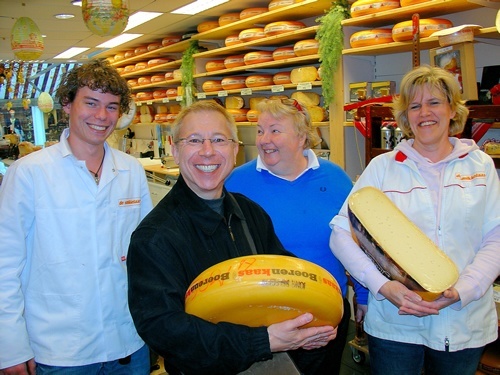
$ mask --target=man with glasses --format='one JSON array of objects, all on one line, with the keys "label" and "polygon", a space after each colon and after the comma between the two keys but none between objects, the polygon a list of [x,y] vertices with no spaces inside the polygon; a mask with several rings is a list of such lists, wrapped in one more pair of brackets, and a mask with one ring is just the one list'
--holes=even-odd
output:
[{"label": "man with glasses", "polygon": [[301,357],[301,372],[309,375],[307,357],[309,353],[320,349],[336,336],[336,328],[329,326],[309,328],[299,328],[312,320],[312,315],[308,313],[294,319],[264,327],[255,328],[223,322],[215,324],[184,312],[184,296],[191,282],[203,271],[213,265],[228,259],[252,254],[252,241],[258,254],[292,255],[284,249],[276,235],[269,217],[261,207],[241,194],[229,194],[223,184],[235,164],[238,147],[237,130],[233,119],[222,106],[210,101],[200,101],[182,110],[174,123],[172,153],[180,169],[179,179],[167,195],[142,222],[132,236],[128,254],[129,296],[130,309],[139,334],[153,350],[164,358],[166,371],[171,375],[180,374],[237,374],[257,362],[270,360],[275,352],[289,352],[292,358],[296,355]]}]

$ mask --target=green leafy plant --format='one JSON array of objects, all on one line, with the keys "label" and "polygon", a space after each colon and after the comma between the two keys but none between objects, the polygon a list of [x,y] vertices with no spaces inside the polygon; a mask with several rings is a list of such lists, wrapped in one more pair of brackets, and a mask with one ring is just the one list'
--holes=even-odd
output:
[{"label": "green leafy plant", "polygon": [[319,24],[318,30],[316,34],[316,38],[319,42],[319,60],[321,64],[321,70],[322,90],[324,101],[324,107],[327,108],[333,100],[335,96],[333,81],[334,74],[337,70],[342,56],[342,52],[344,45],[344,35],[341,23],[344,19],[350,18],[349,7],[347,0],[337,0],[332,5],[330,9],[322,16],[316,19]]},{"label": "green leafy plant", "polygon": [[191,40],[188,48],[184,52],[182,56],[181,67],[182,74],[181,85],[184,90],[182,104],[184,106],[191,104],[195,99],[195,85],[193,76],[194,74],[194,60],[193,55],[199,51],[199,45],[197,40]]}]

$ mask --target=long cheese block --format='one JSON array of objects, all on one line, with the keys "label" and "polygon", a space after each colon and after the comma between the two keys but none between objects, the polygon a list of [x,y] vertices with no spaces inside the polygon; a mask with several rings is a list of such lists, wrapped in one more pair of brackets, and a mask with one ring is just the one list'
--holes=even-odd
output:
[{"label": "long cheese block", "polygon": [[373,187],[368,186],[358,190],[351,195],[348,200],[348,214],[354,239],[375,264],[380,271],[390,279],[397,280],[429,301],[434,300],[457,281],[459,275],[457,267],[451,259],[441,250],[381,191]]},{"label": "long cheese block", "polygon": [[307,312],[313,313],[314,320],[306,326],[338,325],[343,315],[343,306],[341,290],[336,280],[328,271],[313,263],[293,257],[274,255],[254,255],[231,259],[215,265],[202,272],[191,284],[185,293],[185,312],[215,323],[225,321],[254,327],[266,326],[296,317]]}]

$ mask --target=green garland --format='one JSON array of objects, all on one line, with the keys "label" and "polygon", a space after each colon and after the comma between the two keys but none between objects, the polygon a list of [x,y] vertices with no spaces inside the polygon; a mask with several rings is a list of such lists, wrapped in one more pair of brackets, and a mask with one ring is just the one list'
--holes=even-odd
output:
[{"label": "green garland", "polygon": [[324,107],[328,108],[333,101],[335,94],[333,86],[333,80],[334,74],[337,70],[342,57],[342,52],[344,45],[344,35],[341,23],[342,20],[350,18],[349,5],[347,0],[338,0],[333,3],[331,8],[322,16],[315,20],[320,24],[315,38],[319,41],[319,51],[321,67],[321,71],[322,89],[324,101]]},{"label": "green garland", "polygon": [[199,51],[199,45],[197,40],[191,40],[188,48],[184,52],[182,56],[181,69],[182,73],[181,86],[184,88],[184,92],[182,102],[182,106],[185,106],[194,102],[195,100],[195,85],[193,76],[194,72],[194,60],[193,55]]}]

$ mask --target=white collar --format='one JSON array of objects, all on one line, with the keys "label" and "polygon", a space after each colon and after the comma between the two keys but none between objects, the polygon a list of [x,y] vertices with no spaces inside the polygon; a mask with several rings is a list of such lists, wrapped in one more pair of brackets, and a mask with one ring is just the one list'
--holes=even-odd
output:
[{"label": "white collar", "polygon": [[[306,167],[294,180],[298,179],[301,176],[310,169],[315,169],[319,168],[319,162],[317,157],[313,150],[309,149],[303,150],[303,154],[307,159],[308,163]],[[288,180],[270,171],[265,165],[262,160],[259,154],[257,157],[256,170],[260,172],[264,170],[268,171],[271,174],[279,178],[286,180]]]}]

